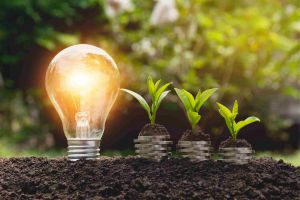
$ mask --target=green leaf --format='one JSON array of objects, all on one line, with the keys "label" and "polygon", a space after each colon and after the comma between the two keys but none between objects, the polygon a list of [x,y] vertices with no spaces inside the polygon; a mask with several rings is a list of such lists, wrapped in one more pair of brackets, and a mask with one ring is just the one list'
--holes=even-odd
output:
[{"label": "green leaf", "polygon": [[234,105],[232,111],[233,119],[235,119],[238,114],[238,104],[237,100],[235,100]]},{"label": "green leaf", "polygon": [[170,91],[169,89],[168,91],[164,91],[160,96],[158,100],[155,104],[153,103],[151,107],[152,115],[150,119],[151,123],[155,123],[156,115],[158,109],[162,101],[167,95]]},{"label": "green leaf", "polygon": [[128,93],[134,97],[136,98],[143,108],[147,111],[149,118],[151,117],[151,113],[150,108],[148,104],[144,98],[140,95],[137,93],[127,89],[120,89],[123,91]]},{"label": "green leaf", "polygon": [[163,86],[158,89],[154,95],[153,103],[156,104],[157,104],[158,99],[159,99],[162,94],[167,88],[171,83],[172,85],[171,81],[170,83],[167,83],[163,85]]},{"label": "green leaf", "polygon": [[199,111],[202,106],[207,100],[210,96],[214,94],[218,89],[219,88],[211,88],[213,89],[208,89],[204,91],[201,94],[200,91],[198,93],[196,97],[196,103],[195,108],[194,110],[198,112],[199,112]]},{"label": "green leaf", "polygon": [[193,108],[188,98],[183,91],[183,89],[174,88],[176,93],[177,93],[177,94],[179,98],[183,104],[186,110],[186,111],[193,110]]},{"label": "green leaf", "polygon": [[189,101],[193,110],[194,110],[195,106],[195,100],[193,95],[189,92],[183,89],[182,90],[184,94],[185,94]]},{"label": "green leaf", "polygon": [[152,98],[154,97],[155,91],[155,86],[153,81],[151,77],[149,76],[147,80],[147,84],[149,93]]},{"label": "green leaf", "polygon": [[252,116],[250,117],[247,118],[247,119],[240,121],[236,124],[235,129],[236,135],[240,130],[240,129],[252,123],[256,122],[260,122],[260,119],[256,117]]},{"label": "green leaf", "polygon": [[232,136],[234,135],[234,126],[233,124],[234,120],[232,120],[232,114],[230,110],[225,106],[220,103],[217,102],[217,104],[219,108],[219,112],[221,115],[225,120],[227,126]]},{"label": "green leaf", "polygon": [[168,91],[164,91],[159,98],[153,109],[153,112],[151,113],[155,113],[155,115],[163,99],[167,96],[170,91],[169,89]]},{"label": "green leaf", "polygon": [[230,110],[225,106],[220,103],[217,102],[218,108],[219,106],[219,111],[223,112],[220,114],[224,114],[222,116],[225,118],[231,119],[230,118],[232,114]]},{"label": "green leaf", "polygon": [[194,128],[198,123],[200,121],[201,117],[197,112],[192,111],[188,111],[187,114],[189,121],[192,127],[193,130]]},{"label": "green leaf", "polygon": [[154,92],[156,92],[161,81],[162,80],[159,80],[155,83],[154,88]]},{"label": "green leaf", "polygon": [[167,96],[170,91],[169,89],[168,91],[164,91],[160,96],[157,102],[157,106],[159,106],[160,105],[162,100]]},{"label": "green leaf", "polygon": [[197,103],[197,99],[199,99],[201,94],[202,94],[200,89],[199,89],[195,98],[196,103]]}]

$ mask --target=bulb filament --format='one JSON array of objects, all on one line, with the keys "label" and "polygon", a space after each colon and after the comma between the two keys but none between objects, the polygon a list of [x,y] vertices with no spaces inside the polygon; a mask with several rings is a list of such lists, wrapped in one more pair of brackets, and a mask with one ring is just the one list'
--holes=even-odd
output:
[{"label": "bulb filament", "polygon": [[76,137],[79,138],[89,138],[90,134],[89,116],[89,113],[87,112],[77,112],[75,116],[76,122]]}]

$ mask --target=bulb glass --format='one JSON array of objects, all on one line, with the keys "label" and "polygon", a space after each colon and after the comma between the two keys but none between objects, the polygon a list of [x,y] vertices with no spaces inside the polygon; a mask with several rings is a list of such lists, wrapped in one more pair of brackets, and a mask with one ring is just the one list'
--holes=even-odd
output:
[{"label": "bulb glass", "polygon": [[62,121],[64,132],[68,140],[70,139],[85,140],[100,140],[103,134],[105,127],[105,122],[112,106],[117,96],[119,90],[120,78],[119,71],[113,59],[103,50],[91,45],[81,44],[69,47],[63,50],[56,55],[51,62],[48,68],[46,76],[46,88],[49,96]]}]

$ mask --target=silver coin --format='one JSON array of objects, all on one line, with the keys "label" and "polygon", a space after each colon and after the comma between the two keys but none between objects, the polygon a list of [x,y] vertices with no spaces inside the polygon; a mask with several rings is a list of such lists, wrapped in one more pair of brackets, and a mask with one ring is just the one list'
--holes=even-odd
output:
[{"label": "silver coin", "polygon": [[178,144],[181,145],[210,145],[212,144],[208,141],[179,141]]}]

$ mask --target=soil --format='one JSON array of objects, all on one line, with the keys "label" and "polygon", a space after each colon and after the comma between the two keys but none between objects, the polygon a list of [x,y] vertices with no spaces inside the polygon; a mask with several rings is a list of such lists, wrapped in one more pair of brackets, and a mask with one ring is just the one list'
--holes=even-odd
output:
[{"label": "soil", "polygon": [[300,167],[294,167],[281,161],[275,161],[269,158],[253,160],[247,165],[233,165],[225,163],[221,161],[214,161],[210,160],[197,163],[193,163],[186,159],[171,158],[156,162],[134,157],[112,158],[102,157],[98,160],[81,160],[74,162],[69,161],[65,158],[53,159],[29,157],[30,158],[22,158],[0,159],[0,193],[1,199],[106,199],[225,199],[300,199]]},{"label": "soil", "polygon": [[223,140],[219,146],[221,148],[236,147],[248,147],[252,148],[251,144],[249,143],[244,139],[238,139],[234,140],[231,138],[226,139],[224,142]]},{"label": "soil", "polygon": [[166,135],[170,136],[169,132],[168,131],[165,126],[158,124],[151,124],[149,123],[144,126],[139,134],[139,136],[153,136]]},{"label": "soil", "polygon": [[193,131],[189,129],[185,131],[180,139],[180,141],[211,141],[210,138],[210,136],[202,131],[199,127],[194,134]]}]

